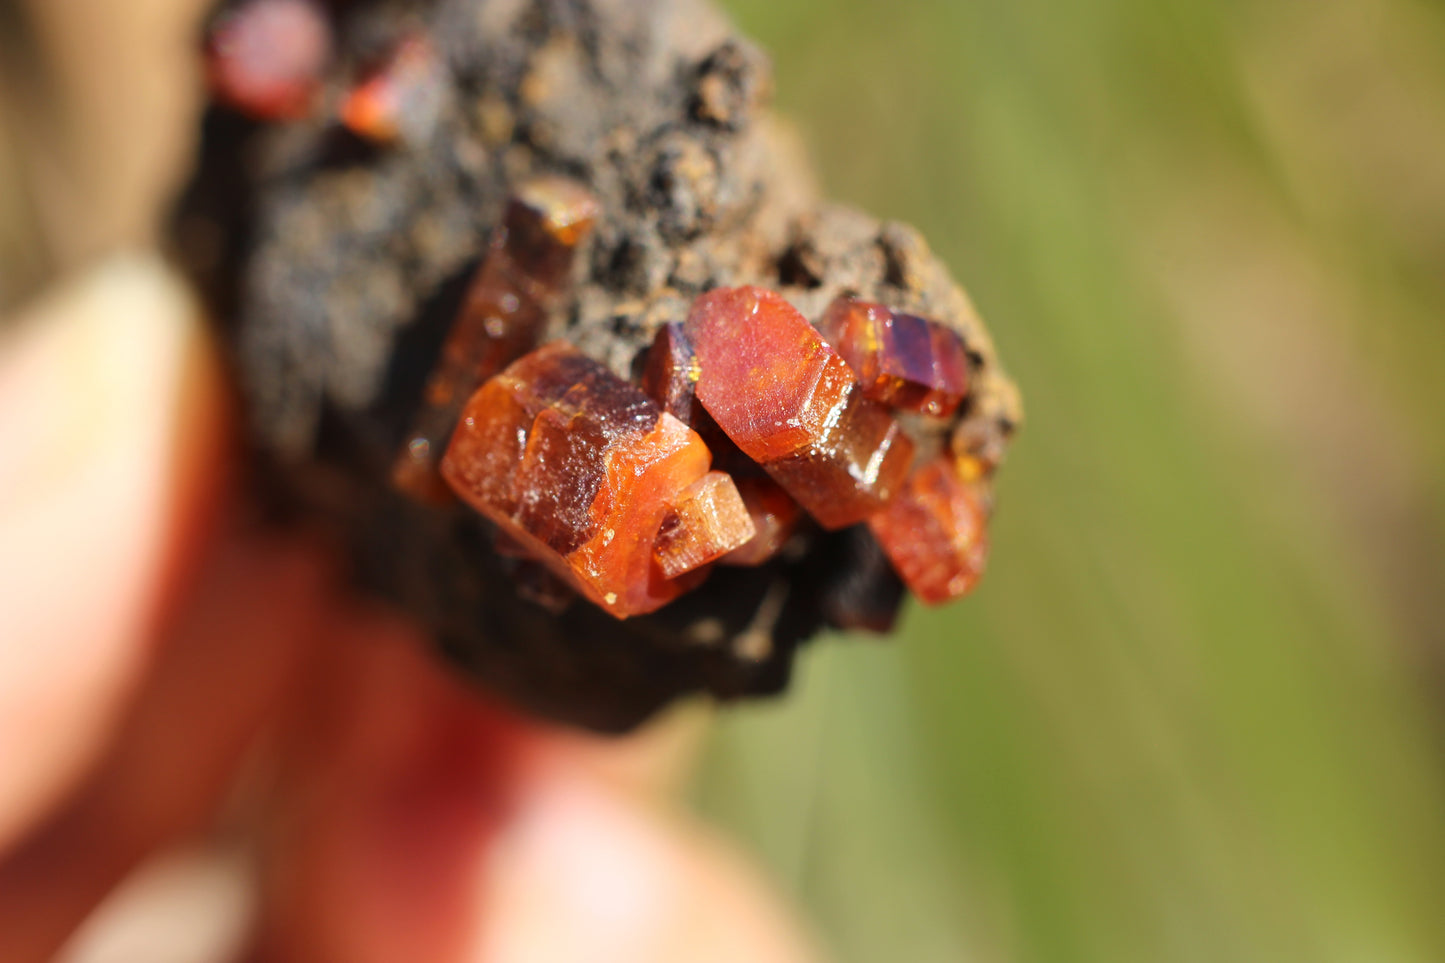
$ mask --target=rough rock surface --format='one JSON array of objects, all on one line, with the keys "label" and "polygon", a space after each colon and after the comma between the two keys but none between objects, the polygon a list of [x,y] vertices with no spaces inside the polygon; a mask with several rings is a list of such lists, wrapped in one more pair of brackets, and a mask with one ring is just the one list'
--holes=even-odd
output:
[{"label": "rough rock surface", "polygon": [[[549,717],[602,730],[626,730],[677,696],[701,690],[722,698],[776,692],[785,685],[797,645],[870,600],[865,575],[882,600],[897,592],[858,529],[829,534],[812,527],[760,568],[719,568],[702,587],[653,615],[620,622],[588,604],[538,604],[524,589],[518,561],[495,551],[488,523],[462,505],[427,506],[402,497],[388,485],[388,473],[450,320],[513,185],[539,172],[569,175],[594,191],[602,212],[574,267],[575,294],[549,318],[548,337],[564,337],[623,377],[633,377],[659,325],[683,320],[694,297],[719,285],[755,284],[776,289],[813,320],[842,293],[945,322],[962,334],[970,357],[972,393],[951,423],[909,422],[921,461],[950,443],[992,471],[1019,417],[1017,398],[969,301],[914,230],[819,201],[793,139],[768,111],[769,67],[763,55],[702,0],[441,0],[429,4],[356,1],[336,7],[337,57],[326,78],[325,108],[310,120],[265,127],[218,108],[207,117],[201,165],[174,219],[175,254],[203,284],[226,331],[247,408],[259,482],[273,507],[329,523],[349,545],[359,582],[418,618],[456,663],[503,697]],[[448,85],[431,127],[393,145],[367,144],[337,125],[333,114],[349,83],[409,31],[423,31],[443,58]]]}]

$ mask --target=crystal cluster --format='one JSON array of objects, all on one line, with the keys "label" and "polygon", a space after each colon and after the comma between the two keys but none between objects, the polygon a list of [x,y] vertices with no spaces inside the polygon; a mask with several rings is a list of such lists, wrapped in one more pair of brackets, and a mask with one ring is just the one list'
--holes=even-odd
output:
[{"label": "crystal cluster", "polygon": [[778,294],[758,288],[745,287],[712,291],[696,300],[684,328],[695,352],[697,371],[696,398],[726,435],[826,529],[838,529],[859,523],[888,503],[908,471],[915,446],[887,409],[864,395],[847,363],[803,316]]},{"label": "crystal cluster", "polygon": [[269,514],[325,528],[355,585],[413,621],[446,661],[496,696],[550,719],[621,732],[679,696],[703,692],[727,701],[782,692],[802,648],[827,630],[889,631],[909,596],[936,601],[967,591],[982,569],[997,472],[1022,416],[1017,391],[968,297],[917,230],[820,197],[807,161],[775,114],[770,59],[707,0],[209,0],[197,57],[211,93],[196,139],[197,165],[166,219],[166,246],[206,300],[235,381],[258,498]]},{"label": "crystal cluster", "polygon": [[860,577],[855,593],[833,600],[836,624],[882,630],[891,625],[902,582],[926,603],[941,603],[970,591],[982,572],[987,550],[985,507],[963,465],[947,452],[921,456],[896,411],[943,419],[957,411],[968,393],[968,358],[961,338],[945,325],[846,297],[835,301],[816,327],[780,295],[758,287],[718,288],[696,299],[685,321],[660,326],[634,385],[562,341],[537,346],[549,307],[564,291],[573,256],[597,212],[588,194],[569,181],[551,179],[527,185],[511,203],[445,344],[393,478],[401,489],[422,500],[450,491],[497,526],[498,551],[545,567],[548,603],[564,585],[620,619],[654,611],[701,583],[714,563],[739,566],[767,565],[808,525],[852,532]]},{"label": "crystal cluster", "polygon": [[885,306],[844,297],[836,300],[825,314],[819,329],[854,371],[866,396],[896,408],[944,418],[954,413],[968,392],[968,359],[963,341],[954,330],[936,322],[891,310]]},{"label": "crystal cluster", "polygon": [[555,342],[531,352],[489,381],[468,400],[441,466],[443,478],[467,503],[498,525],[509,540],[593,602],[619,618],[654,611],[693,586],[686,576],[751,539],[755,530],[729,475],[710,471],[711,453],[696,432],[660,408],[636,387],[563,342]]}]

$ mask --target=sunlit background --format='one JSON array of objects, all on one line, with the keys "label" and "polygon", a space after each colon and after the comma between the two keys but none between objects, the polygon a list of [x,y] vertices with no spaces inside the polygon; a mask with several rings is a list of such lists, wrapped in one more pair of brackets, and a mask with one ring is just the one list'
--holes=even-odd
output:
[{"label": "sunlit background", "polygon": [[830,194],[919,226],[975,297],[1024,393],[1029,419],[1002,475],[992,571],[972,599],[946,611],[909,610],[899,644],[822,645],[802,662],[793,700],[724,716],[696,792],[701,807],[748,840],[811,913],[837,956],[848,961],[1437,961],[1445,958],[1445,798],[1441,745],[1445,643],[1445,7],[1421,0],[832,0],[826,3],[731,0],[735,18],[774,55],[778,99],[813,148]]},{"label": "sunlit background", "polygon": [[[946,610],[909,609],[899,640],[819,644],[802,661],[790,699],[721,713],[693,790],[698,808],[746,844],[805,910],[831,952],[844,961],[1435,963],[1445,959],[1445,142],[1445,5],[1422,0],[730,0],[734,17],[774,55],[778,101],[813,149],[829,194],[919,226],[975,297],[1023,391],[1030,417],[1002,474],[992,570],[973,599]],[[0,97],[0,128],[39,130],[29,147],[0,140],[0,306],[17,301],[50,275],[116,238],[134,237],[169,183],[163,165],[116,171],[131,155],[95,146],[165,140],[165,131],[136,131],[136,92],[174,104],[191,95],[145,74],[155,61],[191,56],[189,32],[146,33],[159,0],[90,5],[74,34],[41,38],[57,62],[100,61],[76,76],[78,115],[25,117]],[[42,209],[18,186],[64,177]],[[63,171],[34,164],[48,152],[72,159]]]}]

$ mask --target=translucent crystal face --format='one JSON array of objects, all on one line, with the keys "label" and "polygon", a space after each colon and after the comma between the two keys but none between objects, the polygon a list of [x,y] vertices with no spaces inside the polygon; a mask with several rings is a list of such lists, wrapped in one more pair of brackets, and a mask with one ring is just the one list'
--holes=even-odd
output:
[{"label": "translucent crystal face", "polygon": [[665,517],[654,548],[654,558],[667,578],[676,578],[726,556],[752,541],[757,533],[752,516],[732,478],[723,472],[712,471],[687,489]]},{"label": "translucent crystal face", "polygon": [[818,327],[855,372],[866,396],[896,408],[943,418],[953,415],[967,394],[969,381],[967,351],[959,335],[945,325],[912,315],[895,312],[885,306],[844,297],[833,302]]},{"label": "translucent crystal face", "polygon": [[836,529],[859,523],[886,504],[908,470],[915,447],[885,408],[863,395],[848,365],[797,310],[776,294],[756,287],[714,290],[696,300],[685,328],[697,357],[697,398],[722,430],[825,528]]},{"label": "translucent crystal face", "polygon": [[753,538],[721,559],[723,564],[750,567],[760,565],[777,556],[798,528],[802,518],[802,508],[780,487],[765,475],[737,478],[736,485],[756,533]]},{"label": "translucent crystal face", "polygon": [[934,605],[960,597],[972,589],[983,573],[988,551],[985,511],[974,489],[961,478],[951,457],[941,455],[915,470],[892,504],[869,520],[869,527],[910,590],[921,600]]}]

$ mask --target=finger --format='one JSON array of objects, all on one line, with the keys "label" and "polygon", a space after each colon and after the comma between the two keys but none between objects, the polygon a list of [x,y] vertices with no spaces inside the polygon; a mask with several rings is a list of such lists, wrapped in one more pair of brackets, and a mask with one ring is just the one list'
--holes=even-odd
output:
[{"label": "finger", "polygon": [[808,958],[784,913],[744,865],[618,774],[637,770],[615,765],[626,750],[602,749],[600,762],[581,764],[585,740],[548,732],[484,704],[473,690],[445,675],[405,631],[370,618],[352,634],[344,665],[328,669],[330,684],[298,728],[268,838],[263,922],[254,957],[261,960],[462,961],[746,959],[764,961]]},{"label": "finger", "polygon": [[146,664],[158,614],[196,548],[219,485],[223,408],[214,365],[194,305],[181,285],[154,259],[131,257],[114,261],[59,289],[27,313],[0,343],[0,563],[0,760],[0,850],[66,789],[89,763]]},{"label": "finger", "polygon": [[18,962],[49,959],[87,914],[145,855],[196,827],[222,796],[241,759],[294,692],[307,657],[322,634],[324,610],[316,601],[325,596],[324,568],[313,552],[252,538],[227,545],[210,564],[203,583],[182,610],[161,648],[162,654],[109,747],[104,761],[82,784],[77,792],[0,862],[0,959]]},{"label": "finger", "polygon": [[548,757],[557,759],[562,767],[576,767],[621,792],[646,803],[673,799],[683,792],[693,773],[713,712],[711,707],[699,702],[669,709],[662,717],[625,738],[599,736],[568,729],[555,729],[548,741]]},{"label": "finger", "polygon": [[690,961],[706,963],[740,960],[768,963],[814,959],[780,899],[732,848],[663,807],[641,805],[636,799],[568,770],[530,783],[517,805],[517,818],[505,825],[481,871],[477,902],[480,911],[475,943],[461,959],[515,963],[555,963],[583,959],[594,961]]}]

